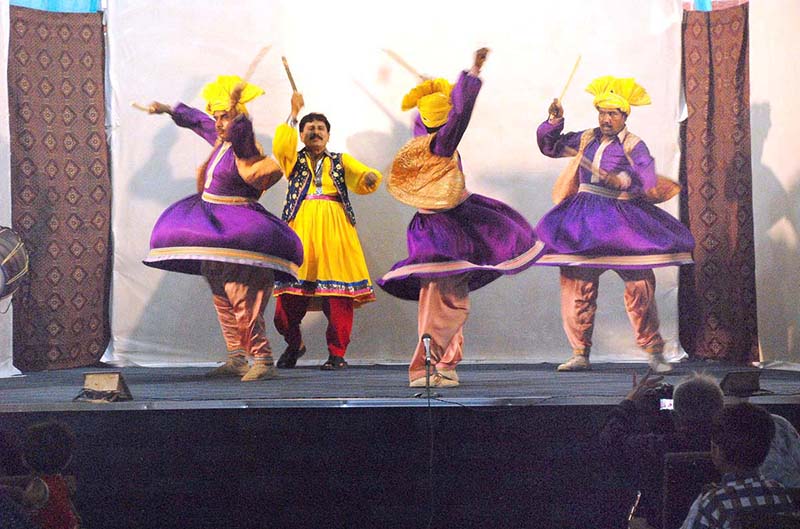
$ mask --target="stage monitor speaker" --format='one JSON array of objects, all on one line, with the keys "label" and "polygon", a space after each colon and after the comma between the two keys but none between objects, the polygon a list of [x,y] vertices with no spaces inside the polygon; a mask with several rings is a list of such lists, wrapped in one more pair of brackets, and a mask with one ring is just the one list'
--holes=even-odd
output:
[{"label": "stage monitor speaker", "polygon": [[79,400],[91,402],[115,402],[132,400],[132,395],[120,371],[113,371],[111,372],[86,372],[84,378],[84,385],[82,390],[74,400]]},{"label": "stage monitor speaker", "polygon": [[759,379],[761,372],[758,370],[750,371],[733,371],[726,373],[721,382],[720,386],[725,396],[746,397],[762,393],[760,386]]}]

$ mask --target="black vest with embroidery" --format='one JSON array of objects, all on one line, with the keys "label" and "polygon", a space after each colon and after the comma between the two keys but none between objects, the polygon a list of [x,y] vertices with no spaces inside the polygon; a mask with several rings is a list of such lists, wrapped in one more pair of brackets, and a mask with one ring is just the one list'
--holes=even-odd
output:
[{"label": "black vest with embroidery", "polygon": [[[306,155],[306,150],[302,149],[298,154],[298,159],[290,175],[286,198],[281,218],[288,223],[295,218],[300,205],[307,195],[313,173],[313,169],[308,166]],[[330,153],[331,163],[330,176],[340,197],[349,221],[352,225],[356,224],[355,215],[349,199],[345,179],[341,153]]]}]

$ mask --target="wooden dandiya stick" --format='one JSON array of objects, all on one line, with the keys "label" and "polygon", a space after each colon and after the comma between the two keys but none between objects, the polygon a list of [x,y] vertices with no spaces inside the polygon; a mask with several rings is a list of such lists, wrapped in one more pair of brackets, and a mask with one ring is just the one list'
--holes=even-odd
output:
[{"label": "wooden dandiya stick", "polygon": [[293,92],[298,93],[297,87],[292,74],[287,60],[285,56],[282,56],[282,61],[288,78],[293,91]]},{"label": "wooden dandiya stick", "polygon": [[249,65],[243,77],[241,82],[238,83],[232,92],[231,97],[231,108],[235,107],[238,103],[241,96],[241,93],[254,73],[259,64],[267,53],[271,48],[271,45],[269,45],[261,48]]},{"label": "wooden dandiya stick", "polygon": [[[579,165],[583,168],[587,170],[594,175],[601,176],[600,169],[596,166],[585,156],[581,154]],[[570,156],[575,156],[579,154],[577,150],[567,146],[563,147],[564,152]]]},{"label": "wooden dandiya stick", "polygon": [[558,100],[560,102],[562,101],[565,94],[571,82],[581,60],[581,55],[578,55],[577,59],[575,63],[567,81],[564,87]]},{"label": "wooden dandiya stick", "polygon": [[138,110],[149,113],[151,112],[151,109],[149,105],[143,105],[137,102],[134,101],[130,103],[132,107]]},{"label": "wooden dandiya stick", "polygon": [[259,51],[255,57],[251,62],[245,74],[242,78],[244,83],[247,83],[254,73],[257,67],[261,61],[271,48],[271,45],[267,45],[259,50]]},{"label": "wooden dandiya stick", "polygon": [[[238,86],[242,90],[254,73],[259,64],[267,53],[271,48],[271,44],[260,49],[256,56],[251,62],[244,76]],[[152,113],[153,111],[152,105],[144,105],[134,101],[130,103],[132,107],[143,112]]]},{"label": "wooden dandiya stick", "polygon": [[415,69],[411,65],[395,52],[389,49],[382,49],[388,56],[394,60],[401,66],[412,74],[419,78],[419,79],[423,81],[427,78],[421,74]]}]

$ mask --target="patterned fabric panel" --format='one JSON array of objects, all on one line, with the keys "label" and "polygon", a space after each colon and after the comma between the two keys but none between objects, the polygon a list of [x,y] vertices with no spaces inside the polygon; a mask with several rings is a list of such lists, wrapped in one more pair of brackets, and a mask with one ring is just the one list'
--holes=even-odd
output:
[{"label": "patterned fabric panel", "polygon": [[26,243],[30,256],[29,283],[14,295],[14,364],[23,371],[74,367],[94,364],[102,355],[109,341],[110,237],[110,210],[111,194],[108,153],[105,131],[104,72],[104,40],[101,14],[64,14],[11,7],[8,75],[11,145],[12,217],[13,227]]},{"label": "patterned fabric panel", "polygon": [[686,99],[689,115],[682,129],[682,146],[681,181],[688,193],[681,207],[681,220],[689,226],[697,243],[694,252],[695,266],[680,269],[680,341],[690,356],[745,363],[758,359],[751,154],[748,48],[748,6],[744,5],[721,11],[684,13],[683,43]]}]

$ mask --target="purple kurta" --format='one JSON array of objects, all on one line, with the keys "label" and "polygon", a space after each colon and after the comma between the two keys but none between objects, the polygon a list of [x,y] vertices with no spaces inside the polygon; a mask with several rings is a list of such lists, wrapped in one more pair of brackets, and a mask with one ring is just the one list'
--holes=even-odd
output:
[{"label": "purple kurta", "polygon": [[[657,179],[653,160],[644,142],[640,141],[630,152],[631,164],[626,156],[620,139],[628,132],[624,130],[598,153],[603,138],[598,128],[585,148],[584,157],[609,173],[626,172],[631,178],[631,186],[622,193],[600,181],[583,165],[578,169],[580,185],[578,193],[565,199],[542,217],[536,228],[536,233],[545,246],[543,255],[536,263],[540,265],[627,269],[642,269],[692,263],[691,253],[695,244],[692,235],[684,225],[666,212],[642,199],[643,192],[655,186]],[[537,142],[542,153],[550,157],[563,157],[566,148],[578,150],[583,132],[572,132],[562,135],[563,121],[555,125],[545,121],[537,129]]]},{"label": "purple kurta", "polygon": [[[407,230],[408,258],[396,263],[389,272],[376,282],[390,294],[403,299],[415,300],[419,298],[420,278],[434,278],[469,273],[468,287],[470,291],[478,289],[505,274],[513,274],[528,268],[540,253],[543,246],[536,239],[535,232],[523,216],[502,202],[476,194],[470,194],[463,202],[449,210],[432,213],[416,212]],[[451,93],[452,108],[445,125],[438,130],[431,145],[431,155],[449,158],[453,156],[468,125],[481,84],[480,78],[462,72]],[[415,137],[428,134],[418,117],[414,129]]]},{"label": "purple kurta", "polygon": [[[246,126],[233,127],[232,143],[224,142],[214,148],[207,167],[204,193],[189,196],[168,207],[156,222],[151,235],[150,252],[144,263],[149,266],[171,271],[200,275],[202,261],[217,261],[274,269],[276,280],[293,281],[296,277],[298,268],[303,260],[302,244],[292,229],[280,219],[266,211],[257,201],[262,192],[246,183],[238,173],[233,147],[253,130],[248,120]],[[215,145],[217,137],[214,120],[201,111],[179,103],[174,109],[173,120],[179,126],[191,129],[209,143]]]}]

